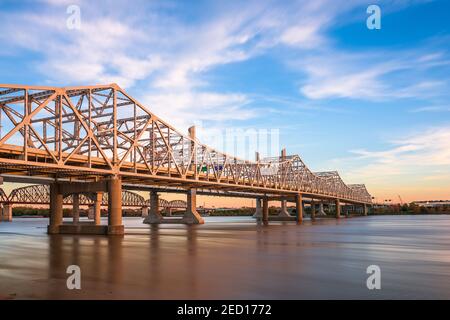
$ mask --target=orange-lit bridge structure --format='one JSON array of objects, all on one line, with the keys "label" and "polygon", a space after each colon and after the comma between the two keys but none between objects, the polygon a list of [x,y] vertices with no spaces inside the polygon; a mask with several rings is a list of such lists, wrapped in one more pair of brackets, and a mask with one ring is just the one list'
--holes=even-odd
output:
[{"label": "orange-lit bridge structure", "polygon": [[[365,213],[372,198],[362,184],[345,184],[336,172],[313,173],[298,155],[287,155],[285,151],[278,157],[253,161],[243,160],[218,151],[199,142],[195,136],[195,127],[190,128],[188,135],[184,135],[154,114],[115,84],[94,86],[69,87],[65,88],[0,84],[0,173],[5,181],[40,181],[44,184],[49,184],[50,214],[49,233],[89,233],[122,234],[122,188],[151,191],[149,215],[145,223],[161,223],[165,222],[158,209],[158,192],[183,192],[187,194],[187,206],[185,214],[178,222],[189,224],[204,223],[203,219],[196,210],[196,199],[197,193],[225,196],[237,196],[257,199],[257,208],[261,213],[262,222],[268,223],[268,200],[281,200],[283,213],[287,201],[296,202],[296,222],[302,222],[302,207],[303,199],[326,201],[335,203],[336,218],[340,218],[340,207],[342,203],[362,206]],[[103,197],[104,192],[108,194],[108,225],[93,225],[63,224],[62,213],[64,198],[72,196],[75,207],[79,204],[79,197],[83,194],[93,197]]]},{"label": "orange-lit bridge structure", "polygon": [[[17,188],[12,190],[9,197],[1,187],[0,189],[0,203],[2,206],[1,221],[12,221],[12,206],[46,206],[50,205],[50,190],[49,185],[38,184],[40,185],[31,185]],[[78,210],[81,205],[88,208],[89,217],[93,219],[96,223],[100,223],[101,209],[108,206],[108,193],[102,193],[100,198],[93,194],[80,194],[78,198],[73,195],[69,195],[63,199],[63,206],[68,206],[73,208],[76,201],[78,201]],[[126,190],[122,190],[122,208],[129,208],[140,209],[143,217],[148,216],[148,212],[150,205],[150,200],[137,193]],[[185,201],[181,200],[173,200],[169,201],[159,197],[158,209],[163,210],[170,215],[174,209],[186,209],[187,205]],[[79,210],[71,211],[76,222],[79,222]]]}]

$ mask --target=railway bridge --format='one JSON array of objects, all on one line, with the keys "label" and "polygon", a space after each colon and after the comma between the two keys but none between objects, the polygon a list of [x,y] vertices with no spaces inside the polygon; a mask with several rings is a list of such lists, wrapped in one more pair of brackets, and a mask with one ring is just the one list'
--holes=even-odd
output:
[{"label": "railway bridge", "polygon": [[[32,182],[49,185],[50,220],[47,233],[78,233],[123,234],[122,211],[123,202],[122,190],[146,190],[151,193],[148,223],[165,223],[158,206],[160,192],[182,192],[187,194],[185,215],[177,222],[188,224],[200,224],[205,222],[196,209],[196,194],[242,197],[257,199],[256,206],[265,225],[269,222],[268,201],[281,201],[283,213],[287,202],[294,202],[296,207],[296,221],[301,224],[303,217],[303,201],[333,202],[336,213],[336,219],[340,217],[342,203],[360,206],[365,213],[371,202],[371,197],[363,184],[345,184],[337,172],[313,173],[298,155],[288,155],[284,149],[279,157],[260,159],[258,155],[255,161],[244,160],[221,152],[199,142],[195,134],[195,127],[191,127],[187,135],[181,133],[161,119],[115,84],[59,88],[55,87],[0,84],[0,174],[6,182]],[[91,199],[99,199],[107,193],[108,224],[63,224],[62,211],[65,198],[72,196],[74,203],[82,194]]]},{"label": "railway bridge", "polygon": [[[12,206],[46,206],[50,205],[50,190],[49,185],[40,185],[31,185],[17,188],[12,190],[9,197],[1,187],[0,189],[0,202],[1,208],[0,221],[12,221]],[[108,193],[83,193],[81,194],[71,194],[63,199],[63,206],[72,208],[72,216],[75,223],[79,222],[80,207],[87,208],[89,219],[93,219],[96,224],[100,224],[101,212],[101,208],[107,208],[108,204]],[[131,208],[140,209],[143,217],[147,217],[150,205],[150,200],[145,198],[140,194],[126,190],[122,190],[122,208]],[[185,201],[181,200],[175,200],[169,201],[159,197],[158,209],[166,211],[170,215],[173,209],[186,209],[187,205]]]}]

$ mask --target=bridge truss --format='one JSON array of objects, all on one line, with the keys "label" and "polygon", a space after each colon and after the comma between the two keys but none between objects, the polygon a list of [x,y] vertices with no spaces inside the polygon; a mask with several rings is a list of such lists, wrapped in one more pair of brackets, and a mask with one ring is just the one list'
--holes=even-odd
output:
[{"label": "bridge truss", "polygon": [[[48,185],[29,185],[31,186],[20,187],[12,190],[8,197],[1,187],[0,189],[0,203],[18,205],[50,205],[50,189]],[[122,193],[122,207],[150,207],[150,201],[143,198],[144,197],[134,192],[124,190]],[[170,201],[160,198],[159,201],[159,207],[166,209],[173,208],[181,209],[182,208],[186,208],[186,202],[182,200],[174,200]],[[93,205],[94,201],[85,194],[81,193],[79,196],[79,205]],[[73,205],[73,195],[69,195],[63,199],[63,205]],[[102,206],[108,206],[108,194],[103,192],[101,203]]]},{"label": "bridge truss", "polygon": [[218,151],[200,143],[193,132],[187,137],[155,115],[115,84],[107,85],[63,88],[11,85],[0,85],[0,173],[7,174],[91,181],[110,176],[118,177],[125,183],[190,188],[206,188],[226,191],[261,194],[294,195],[299,193],[316,197],[338,199],[351,203],[371,204],[371,196],[363,185],[346,185],[337,173],[313,173],[297,155],[259,160],[255,162],[240,159]]}]

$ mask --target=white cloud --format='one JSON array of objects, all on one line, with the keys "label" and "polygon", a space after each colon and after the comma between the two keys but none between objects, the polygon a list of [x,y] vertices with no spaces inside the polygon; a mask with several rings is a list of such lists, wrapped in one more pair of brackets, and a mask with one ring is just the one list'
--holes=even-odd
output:
[{"label": "white cloud", "polygon": [[376,54],[367,52],[363,53],[351,53],[333,50],[332,52],[327,50],[305,58],[300,61],[292,62],[292,66],[306,73],[306,79],[300,88],[300,92],[309,99],[344,98],[353,98],[367,100],[378,100],[435,96],[445,91],[447,83],[443,80],[417,76],[417,70],[425,71],[438,66],[448,65],[448,61],[443,57],[441,53],[437,54],[430,53],[425,56],[420,53],[410,52],[398,52],[394,55],[387,52],[380,52]]},{"label": "white cloud", "polygon": [[201,124],[202,121],[216,121],[239,120],[244,120],[255,117],[255,111],[246,107],[251,101],[248,97],[242,94],[225,94],[209,92],[195,92],[188,91],[184,92],[157,94],[157,93],[149,95],[142,102],[152,110],[154,106],[158,106],[158,116],[181,130],[185,130],[195,122]]},{"label": "white cloud", "polygon": [[[81,30],[70,30],[66,28],[66,13],[60,2],[52,0],[42,1],[52,5],[35,11],[0,13],[1,40],[5,47],[38,52],[37,68],[46,78],[46,82],[63,85],[108,83],[115,82],[127,89],[132,89],[141,101],[150,103],[152,111],[185,126],[193,119],[220,121],[247,119],[259,115],[248,107],[251,101],[246,93],[222,92],[213,86],[206,74],[218,66],[247,60],[277,47],[286,48],[300,57],[297,66],[306,76],[300,91],[310,100],[334,97],[376,99],[383,97],[409,97],[418,92],[427,92],[443,84],[429,80],[419,83],[410,83],[400,88],[393,88],[382,81],[382,77],[392,72],[408,68],[400,58],[386,62],[366,63],[380,53],[351,55],[333,49],[326,32],[338,23],[338,18],[364,3],[364,1],[347,1],[343,4],[332,1],[298,1],[280,5],[276,2],[248,1],[244,3],[209,3],[207,16],[198,12],[195,20],[184,20],[177,5],[136,1],[132,6],[120,1],[99,1],[94,5],[85,1],[75,1],[81,8]],[[442,62],[445,55],[441,52],[423,54],[418,60],[419,64],[428,66]]]},{"label": "white cloud", "polygon": [[349,163],[349,168],[346,170],[348,175],[363,178],[368,182],[378,183],[380,181],[387,181],[405,178],[423,179],[427,177],[429,172],[433,172],[437,170],[443,170],[450,173],[450,126],[443,126],[428,129],[390,142],[393,147],[380,151],[373,151],[364,149],[349,151],[357,156],[346,158],[344,162],[340,159],[333,160],[336,163]]},{"label": "white cloud", "polygon": [[428,105],[430,106],[425,106],[416,108],[412,110],[410,111],[414,113],[425,112],[449,112],[450,110],[450,105]]},{"label": "white cloud", "polygon": [[314,48],[321,44],[325,41],[323,37],[319,34],[318,30],[318,26],[311,24],[312,25],[300,26],[296,26],[288,29],[282,33],[280,38],[281,42],[289,45],[307,49],[310,48]]}]

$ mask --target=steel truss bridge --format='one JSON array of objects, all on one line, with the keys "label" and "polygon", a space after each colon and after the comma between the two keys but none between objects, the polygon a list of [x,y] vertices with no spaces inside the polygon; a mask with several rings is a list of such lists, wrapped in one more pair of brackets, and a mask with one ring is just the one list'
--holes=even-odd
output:
[{"label": "steel truss bridge", "polygon": [[[107,202],[114,215],[120,215],[115,207],[123,205],[117,195],[123,184],[154,190],[162,188],[188,190],[188,211],[195,210],[195,193],[197,189],[229,195],[238,194],[261,199],[276,198],[292,201],[300,197],[306,197],[367,206],[371,204],[371,197],[363,184],[345,184],[337,172],[312,172],[298,155],[282,155],[278,157],[248,161],[220,152],[201,143],[195,138],[195,128],[191,128],[188,135],[184,135],[154,114],[115,84],[59,88],[54,87],[12,85],[0,84],[0,173],[6,181],[9,177],[16,177],[52,179],[59,187],[53,188],[55,197],[82,193],[81,183],[91,183],[94,189],[115,195]],[[69,181],[72,189],[68,189],[63,181]],[[113,218],[114,223],[121,223],[121,219]],[[60,206],[59,199],[55,202],[55,208]],[[188,221],[199,222],[198,217]]]},{"label": "steel truss bridge", "polygon": [[[9,196],[0,187],[0,203],[14,205],[50,205],[50,189],[48,185],[29,185],[31,186],[20,187],[12,190]],[[126,190],[122,190],[122,207],[128,207],[141,208],[150,207],[150,201],[142,196],[136,193]],[[159,207],[165,209],[185,209],[187,206],[185,201],[181,200],[173,200],[169,201],[161,198],[159,198]],[[80,194],[79,201],[79,205],[89,206],[94,204],[94,201],[88,196],[84,194]],[[73,205],[73,195],[69,195],[63,199],[63,205]],[[108,194],[103,192],[101,203],[102,206],[108,206]]]}]

